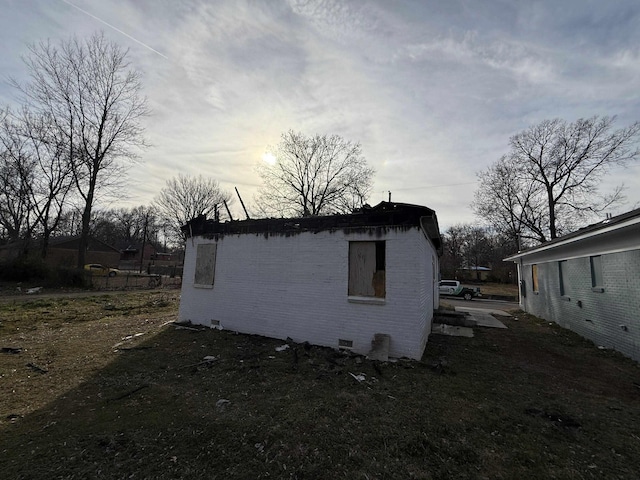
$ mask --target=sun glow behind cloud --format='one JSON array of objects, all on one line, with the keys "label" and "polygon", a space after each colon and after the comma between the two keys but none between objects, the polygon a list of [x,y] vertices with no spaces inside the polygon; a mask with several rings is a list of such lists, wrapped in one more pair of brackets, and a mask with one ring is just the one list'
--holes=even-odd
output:
[{"label": "sun glow behind cloud", "polygon": [[271,153],[269,152],[265,152],[262,156],[262,161],[267,164],[270,165],[275,165],[275,164],[277,160],[275,156]]},{"label": "sun glow behind cloud", "polygon": [[[637,92],[640,4],[635,0],[620,0],[620,6],[603,2],[586,12],[576,0],[561,3],[544,0],[530,7],[502,1],[488,0],[480,7],[462,0],[413,2],[374,0],[361,4],[327,0],[249,1],[237,0],[158,2],[151,0],[63,0],[56,2],[26,0],[10,3],[0,18],[0,71],[20,76],[20,46],[28,42],[87,35],[106,26],[105,35],[130,50],[132,65],[142,72],[145,89],[153,114],[145,121],[146,134],[151,146],[130,170],[127,206],[149,203],[166,181],[179,173],[212,176],[228,191],[237,186],[247,201],[261,184],[256,165],[272,165],[275,159],[268,146],[277,144],[282,133],[290,129],[306,134],[337,134],[362,145],[363,153],[376,172],[372,203],[385,199],[391,190],[395,201],[427,205],[437,211],[442,226],[475,220],[469,205],[473,199],[475,173],[507,152],[510,136],[543,119],[560,117],[569,120],[596,115],[617,115],[620,127],[640,119],[640,96]],[[628,183],[629,207],[640,200],[640,179]],[[13,93],[0,83],[1,102]]]}]

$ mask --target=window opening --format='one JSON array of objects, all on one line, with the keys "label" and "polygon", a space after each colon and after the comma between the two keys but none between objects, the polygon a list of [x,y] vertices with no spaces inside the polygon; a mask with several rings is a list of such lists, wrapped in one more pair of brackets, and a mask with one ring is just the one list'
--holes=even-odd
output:
[{"label": "window opening", "polygon": [[197,246],[196,259],[196,265],[194,279],[194,284],[204,286],[212,286],[214,283],[216,256],[217,244],[200,244]]},{"label": "window opening", "polygon": [[603,280],[602,267],[602,263],[601,256],[591,256],[590,259],[591,273],[592,287],[602,287],[604,284]]},{"label": "window opening", "polygon": [[566,269],[567,261],[565,260],[563,261],[559,261],[558,264],[559,279],[560,293],[561,297],[566,295],[566,288],[565,281]]},{"label": "window opening", "polygon": [[366,241],[349,242],[349,268],[348,295],[353,296],[360,296],[384,298],[386,294],[386,241],[380,241],[370,242]]}]

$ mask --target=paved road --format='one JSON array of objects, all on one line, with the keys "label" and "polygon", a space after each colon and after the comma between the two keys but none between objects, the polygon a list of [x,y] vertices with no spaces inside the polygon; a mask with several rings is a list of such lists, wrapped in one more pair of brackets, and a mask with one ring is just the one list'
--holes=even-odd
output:
[{"label": "paved road", "polygon": [[506,311],[521,308],[517,302],[509,302],[496,300],[480,299],[474,299],[470,301],[467,301],[453,297],[440,296],[440,302],[448,304],[457,307],[465,307],[490,310],[502,310]]}]

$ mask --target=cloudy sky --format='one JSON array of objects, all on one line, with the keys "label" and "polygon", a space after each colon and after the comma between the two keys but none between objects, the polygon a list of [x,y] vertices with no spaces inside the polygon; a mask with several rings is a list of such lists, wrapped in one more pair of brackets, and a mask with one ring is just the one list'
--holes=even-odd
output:
[{"label": "cloudy sky", "polygon": [[[148,204],[167,179],[181,173],[214,177],[229,191],[236,187],[250,205],[260,181],[254,168],[288,128],[310,134],[337,134],[362,145],[364,155],[376,172],[371,204],[387,199],[390,190],[394,201],[426,205],[437,211],[442,230],[455,223],[476,221],[470,208],[476,186],[476,173],[508,151],[508,137],[542,120],[559,117],[570,121],[595,115],[617,115],[620,128],[640,119],[640,3],[636,0],[559,0],[541,1],[497,0],[379,0],[375,1],[289,0],[0,0],[0,105],[15,102],[16,94],[5,82],[7,76],[24,79],[25,71],[21,58],[28,43],[76,36],[83,37],[99,31],[129,50],[131,63],[143,73],[144,89],[153,113],[146,121],[146,135],[152,146],[142,154],[142,162],[129,170],[128,198],[107,206]],[[626,183],[628,203],[613,214],[640,206],[640,166],[614,171],[603,187]],[[240,217],[238,201],[233,208]]]}]

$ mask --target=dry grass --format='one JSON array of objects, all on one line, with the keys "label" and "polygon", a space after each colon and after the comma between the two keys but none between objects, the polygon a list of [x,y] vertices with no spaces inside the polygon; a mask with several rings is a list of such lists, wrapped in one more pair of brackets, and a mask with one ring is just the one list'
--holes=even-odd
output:
[{"label": "dry grass", "polygon": [[[0,353],[0,470],[5,478],[296,478],[401,479],[410,478],[636,478],[640,467],[640,371],[637,364],[611,352],[599,350],[574,334],[524,314],[505,320],[509,330],[478,329],[474,338],[431,336],[423,361],[377,364],[326,349],[299,345],[278,353],[281,341],[223,331],[178,329],[167,323],[176,318],[177,294],[137,294],[0,303],[0,347],[22,348],[21,353]],[[216,358],[202,364],[206,355]],[[363,382],[352,377],[363,373]]]}]

